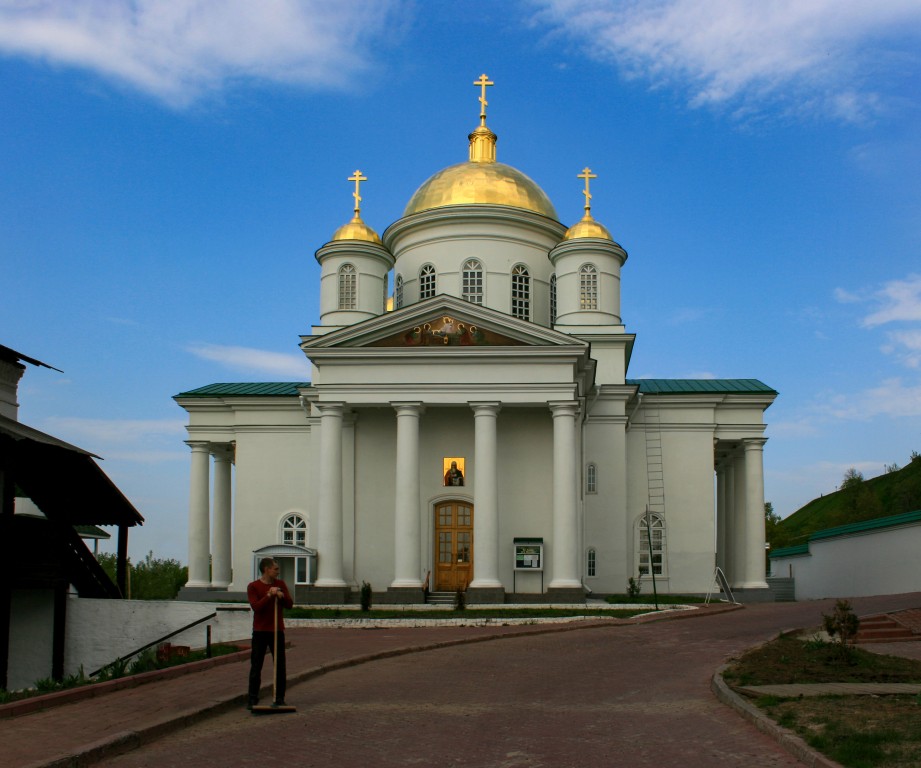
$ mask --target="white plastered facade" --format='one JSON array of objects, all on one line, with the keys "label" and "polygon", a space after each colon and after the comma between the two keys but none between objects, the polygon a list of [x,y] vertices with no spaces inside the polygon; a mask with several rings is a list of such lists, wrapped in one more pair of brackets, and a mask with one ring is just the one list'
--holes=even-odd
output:
[{"label": "white plastered facade", "polygon": [[[615,241],[602,237],[567,239],[565,226],[542,213],[501,204],[447,205],[408,214],[390,226],[378,242],[334,240],[317,251],[322,273],[320,324],[302,337],[301,348],[312,364],[312,382],[207,386],[175,397],[188,414],[191,467],[188,587],[241,592],[253,577],[253,552],[283,540],[282,522],[293,514],[307,525],[303,545],[317,555],[318,571],[309,589],[355,591],[367,580],[376,592],[411,593],[435,587],[444,550],[438,510],[448,503],[473,510],[463,587],[492,601],[511,595],[623,593],[629,577],[651,580],[643,521],[648,507],[654,517],[653,567],[659,592],[707,594],[719,565],[736,589],[765,590],[763,480],[764,412],[777,394],[757,380],[630,380],[626,375],[635,338],[621,320],[621,272],[628,255]],[[516,539],[543,544],[543,569],[516,569]],[[464,265],[473,258],[482,266],[481,304],[464,299]],[[511,275],[520,266],[527,268],[527,307],[514,316]],[[445,460],[464,458],[464,486],[445,486]],[[356,296],[338,290],[339,272],[346,263],[357,269]],[[401,285],[402,306],[386,311],[386,276]],[[420,299],[420,274],[429,265],[435,272],[435,296]],[[587,301],[583,266],[592,265],[595,302]]]}]

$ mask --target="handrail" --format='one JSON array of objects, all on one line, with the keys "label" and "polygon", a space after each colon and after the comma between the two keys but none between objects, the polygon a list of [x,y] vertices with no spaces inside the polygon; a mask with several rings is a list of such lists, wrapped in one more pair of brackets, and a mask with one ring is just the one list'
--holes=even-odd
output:
[{"label": "handrail", "polygon": [[151,647],[156,645],[197,625],[216,617],[216,611],[212,613],[170,633],[131,652],[125,655],[120,657],[89,674],[89,677],[94,677],[107,668],[132,657]]}]

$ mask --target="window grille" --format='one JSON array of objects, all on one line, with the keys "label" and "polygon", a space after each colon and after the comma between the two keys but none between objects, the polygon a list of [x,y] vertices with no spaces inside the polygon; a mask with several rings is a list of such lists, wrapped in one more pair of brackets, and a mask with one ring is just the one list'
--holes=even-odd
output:
[{"label": "window grille", "polygon": [[649,514],[650,521],[652,550],[650,559],[650,537],[647,533],[646,515],[640,518],[637,525],[637,552],[638,572],[641,577],[650,577],[650,560],[652,564],[653,571],[656,576],[665,575],[665,554],[666,550],[665,523],[663,516],[656,513]]},{"label": "window grille", "polygon": [[402,275],[397,275],[395,279],[395,288],[394,292],[395,300],[395,309],[403,308],[403,280]]},{"label": "window grille", "polygon": [[350,310],[356,308],[357,285],[357,278],[356,271],[353,265],[349,264],[344,264],[339,270],[339,310]]},{"label": "window grille", "polygon": [[557,279],[555,274],[552,274],[550,280],[550,324],[555,325],[557,318]]},{"label": "window grille", "polygon": [[596,577],[596,551],[594,548],[590,548],[587,552],[586,563],[586,576],[591,577]]},{"label": "window grille", "polygon": [[586,493],[591,494],[597,493],[597,466],[593,463],[589,463],[586,468]]},{"label": "window grille", "polygon": [[481,263],[477,260],[471,259],[464,264],[462,272],[462,298],[467,301],[481,306],[483,302],[483,269]]},{"label": "window grille", "polygon": [[282,525],[282,543],[306,547],[307,526],[304,518],[296,514],[291,514],[284,518]]},{"label": "window grille", "polygon": [[430,298],[436,295],[436,273],[433,265],[424,265],[420,272],[420,300]]},{"label": "window grille", "polygon": [[588,264],[582,267],[580,271],[580,306],[582,310],[598,310],[598,275],[594,265]]},{"label": "window grille", "polygon": [[528,269],[523,265],[516,265],[512,272],[511,299],[511,313],[514,317],[525,320],[530,320],[530,277]]}]

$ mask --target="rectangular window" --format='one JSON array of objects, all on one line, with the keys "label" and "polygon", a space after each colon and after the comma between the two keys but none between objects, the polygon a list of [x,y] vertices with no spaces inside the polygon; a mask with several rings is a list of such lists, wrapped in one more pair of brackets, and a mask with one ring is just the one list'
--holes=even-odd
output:
[{"label": "rectangular window", "polygon": [[295,564],[296,571],[295,576],[295,584],[300,585],[308,584],[308,576],[307,557],[295,557]]}]

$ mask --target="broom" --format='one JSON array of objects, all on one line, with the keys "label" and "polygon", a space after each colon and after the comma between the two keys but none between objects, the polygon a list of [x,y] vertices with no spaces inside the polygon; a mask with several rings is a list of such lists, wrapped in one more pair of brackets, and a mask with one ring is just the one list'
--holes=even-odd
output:
[{"label": "broom", "polygon": [[278,642],[278,596],[274,601],[273,646],[273,703],[270,705],[259,705],[253,706],[251,710],[253,714],[295,713],[297,710],[295,706],[291,705],[277,705],[277,664]]}]

